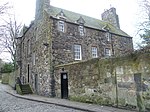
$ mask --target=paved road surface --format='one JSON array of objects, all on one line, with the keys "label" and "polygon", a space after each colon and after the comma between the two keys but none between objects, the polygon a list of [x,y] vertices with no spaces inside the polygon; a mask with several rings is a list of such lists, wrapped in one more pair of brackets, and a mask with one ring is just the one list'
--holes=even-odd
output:
[{"label": "paved road surface", "polygon": [[68,108],[58,106],[49,104],[42,103],[26,100],[17,98],[4,92],[5,86],[2,86],[1,82],[0,85],[0,112],[84,112],[82,111],[76,110]]},{"label": "paved road surface", "polygon": [[[90,104],[75,102],[63,99],[51,98],[44,97],[32,94],[33,95],[20,95],[16,94],[16,91],[15,91],[10,87],[8,85],[4,85],[0,83],[0,112],[85,112],[85,111],[82,110],[86,110],[86,112],[132,112],[136,112],[134,111],[127,110],[114,108],[112,107],[102,106],[98,105]],[[8,92],[5,92],[6,91]],[[29,100],[26,100],[27,99]],[[43,102],[45,103],[42,103]],[[76,110],[77,109],[79,110]]]}]

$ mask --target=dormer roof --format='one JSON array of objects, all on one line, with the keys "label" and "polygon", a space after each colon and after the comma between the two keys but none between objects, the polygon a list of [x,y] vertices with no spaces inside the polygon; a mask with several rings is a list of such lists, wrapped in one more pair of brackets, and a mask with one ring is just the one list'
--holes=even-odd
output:
[{"label": "dormer roof", "polygon": [[80,25],[84,25],[85,21],[82,17],[81,15],[80,17],[77,21],[77,23],[82,24]]},{"label": "dormer roof", "polygon": [[[76,24],[78,20],[79,24],[80,22],[85,24],[84,25],[84,26],[100,30],[105,31],[103,28],[106,26],[110,28],[109,31],[111,33],[112,33],[123,36],[128,37],[132,37],[130,36],[126,33],[120,29],[117,28],[111,24],[107,22],[103,21],[99,19],[94,18],[81,14],[70,11],[56,7],[52,6],[51,5],[49,9],[47,12],[51,17],[56,18],[57,18],[56,16],[61,12],[61,14],[66,17],[67,20],[66,21],[73,23],[75,23]],[[60,11],[64,11],[62,12]]]},{"label": "dormer roof", "polygon": [[61,19],[66,19],[66,15],[64,13],[62,9],[56,16],[57,17]]}]

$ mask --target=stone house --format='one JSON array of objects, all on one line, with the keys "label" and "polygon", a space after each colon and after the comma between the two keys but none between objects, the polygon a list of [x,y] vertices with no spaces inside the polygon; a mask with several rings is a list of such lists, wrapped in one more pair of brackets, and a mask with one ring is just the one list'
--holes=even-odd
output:
[{"label": "stone house", "polygon": [[122,55],[127,53],[133,51],[132,37],[131,37],[123,31],[120,28],[118,15],[116,13],[116,9],[112,7],[108,10],[105,11],[102,15],[102,20],[97,19],[80,14],[63,9],[55,7],[50,5],[50,0],[36,0],[36,7],[35,20],[31,23],[29,27],[24,27],[22,30],[21,35],[18,39],[17,56],[17,61],[19,66],[20,72],[20,77],[23,83],[30,83],[35,93],[42,95],[49,96],[55,96],[54,66],[64,64],[72,62],[84,60],[88,60],[94,58],[102,58],[112,56]]}]

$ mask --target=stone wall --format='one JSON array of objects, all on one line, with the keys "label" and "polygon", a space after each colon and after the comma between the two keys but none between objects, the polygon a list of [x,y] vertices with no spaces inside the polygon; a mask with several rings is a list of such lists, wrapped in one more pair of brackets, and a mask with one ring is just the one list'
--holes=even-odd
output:
[{"label": "stone wall", "polygon": [[60,87],[61,89],[60,77],[61,69],[64,68],[68,73],[69,94],[70,98],[75,100],[80,99],[84,101],[82,102],[92,102],[102,104],[108,104],[115,105],[117,100],[118,101],[120,105],[125,106],[126,104],[136,106],[136,91],[134,79],[134,74],[137,73],[142,73],[141,77],[146,79],[147,83],[149,83],[149,89],[150,87],[150,55],[149,50],[148,52],[140,53],[133,53],[129,55],[123,56],[125,57],[120,57],[105,59],[93,59],[86,61],[77,62],[64,65],[56,66],[55,71],[56,89],[56,93],[57,97],[60,97],[61,92]]},{"label": "stone wall", "polygon": [[51,88],[54,88],[52,82],[53,82],[51,77],[53,73],[53,69],[55,65],[63,64],[65,63],[74,62],[74,50],[73,48],[74,44],[80,44],[82,47],[82,60],[88,60],[92,58],[91,53],[91,48],[92,46],[97,47],[98,51],[98,57],[103,58],[101,57],[105,57],[105,48],[110,48],[113,53],[111,54],[120,55],[125,54],[133,50],[132,39],[131,37],[123,37],[115,34],[111,34],[111,41],[107,41],[106,36],[107,32],[85,27],[86,32],[84,36],[80,36],[78,30],[78,25],[72,23],[66,22],[65,29],[67,29],[66,32],[62,32],[58,31],[57,24],[58,20],[53,18],[49,18],[49,16],[46,11],[44,12],[43,13],[43,19],[39,20],[36,20],[33,22],[31,24],[24,34],[21,41],[21,56],[21,60],[20,60],[22,64],[20,65],[21,79],[23,83],[29,83],[32,85],[32,89],[38,94],[48,96],[51,94]]},{"label": "stone wall", "polygon": [[4,84],[8,84],[9,82],[9,77],[10,73],[3,73],[2,76],[2,83]]},{"label": "stone wall", "polygon": [[22,70],[21,78],[22,82],[31,84],[33,90],[38,94],[46,96],[50,96],[51,90],[51,83],[52,65],[52,61],[51,54],[52,56],[51,43],[51,21],[49,21],[49,17],[47,13],[44,10],[43,15],[43,19],[34,21],[31,25],[27,32],[24,35],[22,39],[22,54],[21,52],[22,58],[22,65],[21,72]]},{"label": "stone wall", "polygon": [[19,74],[19,70],[16,70],[16,71],[9,73],[2,73],[2,83],[7,84],[8,84],[13,88],[15,88],[16,80],[17,76],[18,78],[20,73]]},{"label": "stone wall", "polygon": [[80,36],[78,29],[79,26],[80,25],[67,22],[65,22],[65,30],[66,31],[62,32],[58,30],[58,25],[59,19],[57,19],[51,18],[52,24],[52,41],[53,59],[55,63],[55,65],[63,64],[76,61],[75,60],[74,57],[74,44],[81,45],[82,59],[83,60],[87,60],[92,59],[91,48],[96,46],[98,54],[98,57],[105,57],[105,48],[109,48],[111,50],[111,54],[114,55],[121,55],[126,54],[133,51],[133,47],[132,38],[130,37],[126,37],[111,33],[110,36],[110,41],[107,40],[106,34],[108,33],[107,31],[103,31],[87,27],[84,27],[85,33],[83,36]]},{"label": "stone wall", "polygon": [[17,76],[18,78],[20,73],[19,69],[9,74],[9,84],[12,88],[16,88],[15,87]]},{"label": "stone wall", "polygon": [[[80,36],[78,26],[79,28],[79,24],[65,21],[65,32],[60,32],[58,29],[58,21],[61,19],[49,15],[47,10],[51,10],[48,8],[49,4],[49,0],[37,0],[36,18],[26,30],[23,34],[21,40],[19,39],[21,45],[19,45],[18,54],[20,59],[20,67],[20,75],[22,83],[29,83],[32,87],[35,93],[46,96],[56,96],[54,95],[55,89],[55,83],[53,79],[54,70],[54,66],[71,62],[74,62],[74,44],[78,44],[81,45],[82,49],[82,60],[88,60],[92,58],[91,53],[91,47],[97,47],[98,53],[98,57],[101,58],[105,57],[105,48],[109,48],[111,50],[111,54],[116,55],[120,55],[125,54],[133,50],[132,38],[130,37],[123,36],[113,33],[113,29],[112,28],[111,37],[111,41],[107,41],[106,36],[107,32],[109,31],[94,29],[95,28],[84,27],[85,32],[85,36]],[[21,51],[20,53],[19,50]]]}]

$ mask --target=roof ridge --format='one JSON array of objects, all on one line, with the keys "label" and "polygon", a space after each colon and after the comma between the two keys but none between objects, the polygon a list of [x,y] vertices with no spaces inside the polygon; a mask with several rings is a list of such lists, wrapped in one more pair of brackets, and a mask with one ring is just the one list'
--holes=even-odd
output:
[{"label": "roof ridge", "polygon": [[80,17],[80,16],[85,20],[85,24],[84,24],[85,26],[97,29],[102,30],[104,31],[103,27],[106,25],[108,25],[110,28],[110,32],[116,34],[123,36],[130,37],[132,36],[130,36],[126,33],[120,29],[117,28],[110,23],[106,21],[101,20],[93,17],[82,14],[75,12],[65,9],[57,7],[50,5],[50,7],[48,11],[48,14],[49,12],[50,16],[57,17],[55,16],[59,13],[61,13],[59,12],[63,10],[64,14],[65,14],[68,21],[69,22],[77,23],[77,21]]},{"label": "roof ridge", "polygon": [[77,14],[87,17],[89,17],[93,19],[99,20],[104,22],[106,22],[100,19],[96,18],[83,14],[76,12],[71,11],[67,9],[63,9],[63,8],[50,5],[50,7],[51,7],[63,10],[71,12]]}]

